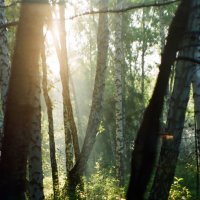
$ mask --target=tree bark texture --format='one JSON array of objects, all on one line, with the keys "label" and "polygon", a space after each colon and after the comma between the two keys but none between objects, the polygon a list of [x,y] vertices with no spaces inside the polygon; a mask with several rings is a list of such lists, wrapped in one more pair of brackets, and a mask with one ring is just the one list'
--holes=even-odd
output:
[{"label": "tree bark texture", "polygon": [[156,158],[158,141],[159,141],[160,125],[160,119],[162,112],[163,104],[171,70],[171,66],[175,60],[177,50],[183,35],[188,17],[188,9],[191,2],[187,0],[183,0],[178,8],[178,9],[170,27],[166,45],[165,45],[161,60],[160,70],[154,90],[148,106],[144,114],[142,123],[139,130],[137,135],[133,152],[132,157],[131,176],[128,190],[127,195],[127,199],[141,200],[144,199],[145,192],[150,179]]},{"label": "tree bark texture", "polygon": [[[3,121],[5,109],[5,106],[7,95],[8,86],[10,74],[10,68],[9,53],[7,37],[7,33],[6,29],[0,29],[0,84],[1,90],[1,102],[2,108],[1,108],[0,125],[0,152],[1,150],[1,146],[3,135]],[[6,22],[4,9],[1,8],[0,11],[0,25],[2,25]],[[4,1],[2,0],[0,0],[0,6],[4,6]]]},{"label": "tree bark texture", "polygon": [[194,78],[196,71],[199,67],[200,60],[199,59],[199,53],[200,47],[198,46],[199,38],[199,32],[200,28],[199,23],[200,7],[200,2],[194,0],[190,2],[192,7],[189,6],[190,13],[186,31],[185,31],[183,40],[179,47],[180,49],[176,69],[176,73],[174,86],[173,93],[171,99],[168,116],[168,120],[166,132],[172,133],[174,135],[174,139],[171,141],[163,141],[158,165],[151,192],[150,199],[154,200],[158,200],[162,197],[163,200],[168,199],[170,188],[173,181],[177,161],[179,153],[179,147],[181,142],[181,138],[184,122],[185,114],[189,93],[191,83]]},{"label": "tree bark texture", "polygon": [[32,105],[34,109],[31,125],[27,131],[28,132],[29,131],[31,135],[30,140],[28,158],[29,172],[28,170],[29,176],[29,196],[30,200],[33,200],[44,199],[43,184],[43,178],[42,161],[41,142],[42,144],[41,137],[41,112],[40,97],[41,93],[40,84],[40,77],[39,68],[37,68],[37,74],[35,74],[35,82],[33,86],[34,88],[34,96],[32,101]]},{"label": "tree bark texture", "polygon": [[[197,143],[197,150],[198,154],[200,153],[200,87],[199,89],[200,85],[200,64],[196,70],[195,71],[195,75],[194,73],[192,83],[193,91],[194,107],[195,118],[196,122],[195,121],[196,125],[196,129],[197,133],[196,135],[197,139],[196,137]],[[200,156],[200,155],[199,155],[196,156]]]},{"label": "tree bark texture", "polygon": [[192,84],[193,90],[194,108],[195,118],[194,117],[195,121],[195,145],[196,163],[196,195],[198,199],[199,197],[199,175],[200,165],[199,161],[200,157],[200,87],[200,66],[199,64],[193,76],[193,80]]},{"label": "tree bark texture", "polygon": [[74,148],[75,160],[77,162],[80,152],[78,140],[77,130],[73,114],[73,110],[70,97],[69,78],[69,68],[67,58],[66,36],[65,25],[65,8],[64,4],[59,6],[60,18],[61,22],[59,27],[60,31],[60,41],[61,49],[60,62],[60,73],[61,81],[63,89],[63,108],[65,136],[66,152],[66,165],[67,171],[71,170],[73,166],[73,150]]},{"label": "tree bark texture", "polygon": [[[117,178],[119,181],[119,185],[123,187],[124,181],[124,125],[123,118],[124,120],[123,105],[123,90],[122,77],[124,58],[123,50],[122,31],[122,13],[121,13],[116,17],[115,26],[115,77],[115,85],[116,89],[115,100],[116,101],[115,106],[116,126],[116,170]],[[121,10],[122,6],[122,2],[119,0],[117,2],[118,7],[116,8]]]},{"label": "tree bark texture", "polygon": [[191,63],[183,61],[179,61],[177,64],[175,81],[172,96],[170,102],[168,115],[166,133],[173,134],[174,137],[173,140],[164,140],[161,148],[160,157],[157,167],[155,178],[152,189],[152,192],[149,199],[160,199],[162,195],[163,200],[168,199],[170,188],[173,181],[177,160],[179,153],[179,148],[181,140],[182,132],[184,125],[185,114],[188,101],[189,97],[190,86],[192,78],[194,72],[194,68]]},{"label": "tree bark texture", "polygon": [[25,199],[26,181],[26,170],[29,144],[32,132],[32,123],[35,117],[38,112],[38,108],[34,106],[35,90],[36,90],[38,73],[40,49],[43,35],[43,26],[45,15],[45,9],[47,5],[41,4],[32,4],[27,1],[21,4],[20,19],[16,37],[16,41],[12,63],[11,74],[5,112],[4,133],[4,137],[2,147],[2,155],[0,163],[0,199],[23,200]]}]

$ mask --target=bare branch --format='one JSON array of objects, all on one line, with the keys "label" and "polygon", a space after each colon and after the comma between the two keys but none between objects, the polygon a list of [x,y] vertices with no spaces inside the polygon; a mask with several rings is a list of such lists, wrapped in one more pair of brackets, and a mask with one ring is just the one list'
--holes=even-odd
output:
[{"label": "bare branch", "polygon": [[125,12],[136,9],[152,7],[157,7],[164,6],[179,2],[181,0],[168,0],[170,1],[163,2],[153,1],[155,2],[145,3],[136,4],[120,9],[110,9],[102,10],[92,11],[88,11],[72,16],[66,19],[74,20],[72,19],[82,16],[94,14],[105,13],[118,13]]},{"label": "bare branch", "polygon": [[[164,2],[160,2],[157,0],[147,3],[140,3],[133,5],[131,5],[122,9],[111,9],[105,10],[93,11],[89,11],[82,13],[76,15],[69,18],[69,19],[73,19],[73,18],[81,16],[90,14],[107,13],[112,13],[125,12],[130,10],[143,8],[146,7],[158,7],[167,5],[175,3],[181,1],[179,0],[169,0]],[[20,4],[23,2],[21,1],[16,1],[6,5],[0,5],[0,8],[7,8],[17,5],[15,4]],[[66,1],[65,1],[62,3],[70,3]],[[59,3],[51,3],[54,4],[61,4]]]},{"label": "bare branch", "polygon": [[[120,9],[110,9],[102,10],[92,11],[88,11],[81,13],[75,15],[70,17],[66,18],[68,20],[72,20],[78,17],[89,15],[91,15],[103,13],[120,13],[129,11],[137,9],[152,7],[157,7],[169,5],[175,3],[180,2],[180,0],[168,0],[170,1],[160,2],[156,1],[148,3],[144,3],[136,4]],[[16,22],[11,22],[1,25],[0,24],[0,29],[5,28],[11,27],[12,26],[16,26],[18,23],[18,21],[14,21]],[[19,1],[17,1],[9,5],[5,6],[0,6],[0,8],[9,7],[17,3],[22,3]]]}]

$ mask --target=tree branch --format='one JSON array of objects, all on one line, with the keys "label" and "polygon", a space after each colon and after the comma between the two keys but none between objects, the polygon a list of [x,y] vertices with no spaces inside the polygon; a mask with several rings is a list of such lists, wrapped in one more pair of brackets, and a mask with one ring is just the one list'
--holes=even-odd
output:
[{"label": "tree branch", "polygon": [[171,0],[164,2],[160,2],[156,1],[148,3],[140,3],[136,4],[120,9],[110,9],[102,10],[92,11],[88,11],[78,14],[75,15],[68,18],[67,19],[73,20],[75,18],[87,15],[95,14],[106,13],[119,13],[126,12],[131,10],[144,8],[153,7],[157,7],[164,6],[179,2],[181,0]]},{"label": "tree branch", "polygon": [[[156,1],[148,3],[142,3],[133,5],[120,9],[110,9],[102,10],[92,11],[88,11],[81,13],[75,15],[70,17],[66,18],[66,20],[72,20],[78,17],[89,15],[91,15],[103,13],[119,13],[126,12],[137,9],[152,7],[157,7],[164,6],[179,2],[181,0],[171,0],[164,2],[160,2]],[[18,21],[14,21],[16,22],[11,22],[1,25],[0,24],[0,29],[5,28],[7,28],[12,26],[16,26],[18,23]],[[16,4],[17,3],[21,3],[20,1],[16,1],[16,2],[9,4],[11,5],[4,6],[0,6],[0,8],[4,8],[9,7]]]},{"label": "tree branch", "polygon": [[18,23],[18,21],[12,21],[14,22],[10,22],[0,25],[0,29],[7,28],[12,26],[16,26]]}]

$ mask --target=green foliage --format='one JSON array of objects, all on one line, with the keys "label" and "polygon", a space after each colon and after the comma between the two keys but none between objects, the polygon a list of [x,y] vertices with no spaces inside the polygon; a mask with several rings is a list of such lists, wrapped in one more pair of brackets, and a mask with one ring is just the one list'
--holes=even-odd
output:
[{"label": "green foliage", "polygon": [[169,200],[190,200],[191,198],[191,194],[187,187],[183,186],[183,184],[182,183],[184,179],[182,178],[175,177],[173,185],[171,187],[170,193]]},{"label": "green foliage", "polygon": [[96,162],[96,167],[95,165],[96,173],[92,174],[88,180],[86,178],[85,181],[85,194],[83,195],[85,199],[90,200],[94,199],[97,200],[114,200],[119,199],[125,196],[123,188],[119,188],[118,186],[118,182],[114,177],[112,173],[112,170],[102,170],[100,166],[99,162]]},{"label": "green foliage", "polygon": [[191,158],[185,158],[185,161],[179,161],[177,165],[176,174],[177,177],[182,177],[184,181],[184,186],[186,186],[189,190],[191,194],[193,200],[194,199],[199,199],[196,196],[196,171],[195,160],[192,159],[192,156],[189,157]]}]

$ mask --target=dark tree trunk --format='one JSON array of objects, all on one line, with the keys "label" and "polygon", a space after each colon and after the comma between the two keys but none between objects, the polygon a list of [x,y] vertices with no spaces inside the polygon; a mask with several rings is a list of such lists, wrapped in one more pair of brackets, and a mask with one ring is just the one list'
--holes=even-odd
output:
[{"label": "dark tree trunk", "polygon": [[130,181],[128,190],[127,195],[128,200],[134,199],[135,200],[140,200],[144,199],[145,192],[151,176],[154,164],[156,158],[157,146],[159,138],[160,126],[160,119],[162,111],[164,99],[168,83],[169,77],[171,70],[171,66],[176,58],[176,53],[181,40],[182,40],[186,24],[188,18],[190,1],[186,0],[183,0],[178,9],[170,27],[166,45],[163,52],[160,68],[160,70],[154,90],[153,95],[147,108],[144,114],[143,120],[137,135],[133,152],[132,159],[132,168]]},{"label": "dark tree trunk", "polygon": [[33,105],[33,101],[35,92],[35,87],[38,75],[38,65],[43,32],[43,25],[45,14],[45,5],[41,4],[34,4],[26,2],[27,3],[22,3],[18,28],[16,37],[16,41],[12,65],[10,81],[6,106],[4,128],[4,137],[2,147],[2,155],[0,165],[0,199],[5,200],[25,200],[26,180],[26,171],[28,151],[29,144],[31,133],[32,120],[35,115],[36,109]]},{"label": "dark tree trunk", "polygon": [[[170,105],[168,115],[166,132],[170,132],[174,136],[174,140],[164,141],[161,149],[160,156],[150,196],[150,199],[154,200],[158,200],[161,198],[164,200],[168,199],[170,189],[173,182],[177,162],[179,153],[179,149],[184,123],[186,108],[188,102],[189,96],[190,87],[192,79],[198,71],[199,65],[199,45],[198,47],[199,39],[199,26],[200,2],[197,0],[190,0],[191,4],[188,8],[190,12],[188,23],[185,22],[188,27],[184,33],[184,38],[179,47],[179,54],[177,60],[175,80],[174,84],[173,93],[170,101]],[[197,82],[193,78],[193,83]]]},{"label": "dark tree trunk", "polygon": [[177,161],[179,153],[179,148],[181,140],[182,132],[184,124],[185,114],[189,97],[190,86],[194,72],[194,67],[192,67],[190,63],[183,61],[178,61],[176,69],[176,75],[175,80],[174,87],[170,103],[169,108],[167,124],[167,127],[165,131],[167,133],[173,134],[173,140],[163,140],[159,161],[158,163],[150,197],[149,199],[154,200],[160,200],[162,197],[162,200],[167,200],[169,193],[171,185],[173,182],[175,171]]}]

